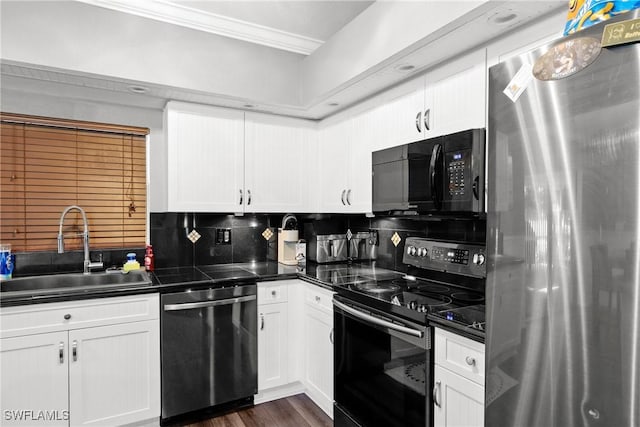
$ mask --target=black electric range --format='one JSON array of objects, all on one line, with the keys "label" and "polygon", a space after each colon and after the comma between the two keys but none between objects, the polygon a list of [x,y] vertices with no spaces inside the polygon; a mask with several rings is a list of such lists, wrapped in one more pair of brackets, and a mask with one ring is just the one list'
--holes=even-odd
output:
[{"label": "black electric range", "polygon": [[333,283],[338,294],[364,305],[426,325],[429,317],[433,319],[440,319],[453,327],[475,330],[475,335],[484,334],[485,322],[484,297],[484,279],[486,275],[485,258],[485,249],[481,245],[446,242],[411,237],[406,240],[403,262],[412,267],[412,271],[418,273],[421,277],[409,276],[371,279],[361,276],[353,276],[341,283]]}]

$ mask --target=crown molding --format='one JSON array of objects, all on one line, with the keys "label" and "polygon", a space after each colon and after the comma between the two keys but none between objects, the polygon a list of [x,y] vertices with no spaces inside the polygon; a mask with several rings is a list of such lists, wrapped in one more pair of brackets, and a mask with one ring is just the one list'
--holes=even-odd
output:
[{"label": "crown molding", "polygon": [[203,11],[184,6],[167,0],[139,1],[109,0],[75,0],[83,3],[131,14],[150,19],[249,42],[287,51],[304,55],[308,55],[324,43],[323,41],[232,18]]}]

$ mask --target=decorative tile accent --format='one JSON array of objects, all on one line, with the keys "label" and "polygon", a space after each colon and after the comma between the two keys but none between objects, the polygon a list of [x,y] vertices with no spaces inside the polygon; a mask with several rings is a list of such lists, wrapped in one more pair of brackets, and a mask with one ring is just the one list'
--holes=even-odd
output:
[{"label": "decorative tile accent", "polygon": [[397,247],[399,243],[400,243],[402,239],[401,238],[396,231],[391,238],[392,243]]},{"label": "decorative tile accent", "polygon": [[193,244],[201,238],[201,236],[194,228],[187,236],[187,237]]},{"label": "decorative tile accent", "polygon": [[347,240],[350,241],[352,238],[353,234],[350,229],[348,229],[346,235]]},{"label": "decorative tile accent", "polygon": [[262,235],[265,240],[270,240],[272,236],[273,238],[274,233],[273,232],[270,228],[266,228],[263,232]]}]

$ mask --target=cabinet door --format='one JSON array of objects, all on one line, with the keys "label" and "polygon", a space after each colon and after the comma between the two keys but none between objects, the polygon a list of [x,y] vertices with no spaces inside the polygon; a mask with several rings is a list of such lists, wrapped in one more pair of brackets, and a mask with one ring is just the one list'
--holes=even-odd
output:
[{"label": "cabinet door", "polygon": [[381,148],[387,148],[420,140],[427,138],[424,123],[425,99],[425,79],[421,77],[408,83],[405,89],[406,93],[395,98],[389,101],[384,108],[386,112],[385,117],[387,141]]},{"label": "cabinet door", "polygon": [[434,374],[434,380],[435,388],[434,393],[436,401],[434,403],[434,423],[435,427],[480,427],[484,426],[484,388],[476,383],[462,377],[438,365],[435,365]]},{"label": "cabinet door", "polygon": [[244,113],[239,111],[195,106],[179,103],[169,103],[165,114],[165,125],[167,129],[168,162],[168,210],[173,211],[242,212],[246,196],[244,192]]},{"label": "cabinet door", "polygon": [[71,393],[69,400],[71,425],[118,425],[151,419],[160,416],[160,382],[159,324],[157,320],[146,321],[92,328],[73,330],[69,332],[70,357],[69,362],[69,381]]},{"label": "cabinet door", "polygon": [[485,127],[486,101],[486,71],[484,55],[472,55],[477,58],[477,62],[465,69],[435,83],[427,90],[431,93],[433,106],[430,110],[431,128],[429,137],[444,135],[468,129]]},{"label": "cabinet door", "polygon": [[307,121],[271,116],[247,113],[245,125],[245,178],[246,198],[245,212],[313,212],[309,190],[308,180],[312,178],[307,171],[307,166],[316,160],[310,157],[315,129],[315,125]]},{"label": "cabinet door", "polygon": [[352,131],[352,121],[348,119],[338,123],[332,124],[321,130],[318,151],[320,159],[320,166],[317,178],[320,189],[320,202],[319,211],[338,213],[348,211],[348,206],[346,200],[346,195],[348,188],[348,178],[351,159],[351,153],[349,137]]},{"label": "cabinet door", "polygon": [[333,318],[332,313],[324,310],[320,310],[307,304],[305,320],[305,335],[306,367],[305,384],[309,397],[332,418],[333,415]]},{"label": "cabinet door", "polygon": [[67,343],[67,331],[0,339],[0,362],[2,425],[32,425],[36,424],[58,426],[68,425],[69,416],[68,405],[68,363],[69,349]]},{"label": "cabinet door", "polygon": [[352,133],[350,145],[350,165],[348,169],[348,184],[347,193],[345,197],[347,202],[347,212],[362,213],[372,212],[372,154],[373,148],[377,143],[377,138],[376,134],[379,130],[377,119],[379,118],[375,111],[369,111],[361,114],[353,118]]},{"label": "cabinet door", "polygon": [[258,389],[261,391],[288,383],[288,342],[287,338],[288,316],[287,303],[282,303],[262,305],[258,307]]}]

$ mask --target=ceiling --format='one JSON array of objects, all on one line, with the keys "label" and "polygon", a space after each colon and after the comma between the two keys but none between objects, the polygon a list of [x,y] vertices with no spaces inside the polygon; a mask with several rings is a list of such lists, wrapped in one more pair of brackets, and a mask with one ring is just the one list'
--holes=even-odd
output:
[{"label": "ceiling", "polygon": [[[315,119],[324,118],[376,94],[543,15],[567,9],[565,1],[362,1],[133,1],[118,0],[34,1],[2,0],[1,83],[3,91],[39,93],[83,100],[100,100],[108,103],[159,109],[170,99]],[[511,15],[515,18],[504,23],[500,20]]]},{"label": "ceiling", "polygon": [[371,5],[374,1],[253,1],[239,1],[183,1],[179,4],[205,12],[219,15],[314,39],[323,42],[327,40],[365,9]]}]

